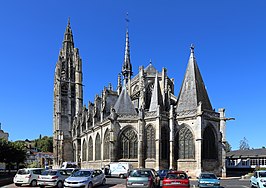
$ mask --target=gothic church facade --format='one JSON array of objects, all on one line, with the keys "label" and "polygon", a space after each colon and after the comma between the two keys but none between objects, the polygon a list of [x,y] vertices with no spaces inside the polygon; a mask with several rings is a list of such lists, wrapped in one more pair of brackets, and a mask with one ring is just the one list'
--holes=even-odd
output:
[{"label": "gothic church facade", "polygon": [[225,110],[221,108],[217,112],[212,108],[194,53],[194,46],[190,47],[190,55],[182,86],[178,95],[174,94],[175,85],[172,79],[168,77],[168,73],[166,67],[159,71],[150,63],[147,67],[140,66],[137,74],[133,77],[130,57],[129,36],[128,29],[126,33],[125,55],[121,74],[118,74],[117,85],[115,89],[110,85],[104,88],[100,95],[96,95],[94,102],[89,102],[87,107],[83,106],[82,63],[78,49],[74,45],[72,30],[69,21],[64,36],[63,43],[56,66],[54,80],[54,110],[53,119],[54,165],[58,167],[65,161],[75,161],[83,168],[101,168],[110,163],[120,161],[132,163],[134,167],[145,167],[157,169],[174,169],[185,170],[191,176],[196,176],[203,171],[211,171],[221,176],[225,176],[225,153],[224,149],[225,139]]}]

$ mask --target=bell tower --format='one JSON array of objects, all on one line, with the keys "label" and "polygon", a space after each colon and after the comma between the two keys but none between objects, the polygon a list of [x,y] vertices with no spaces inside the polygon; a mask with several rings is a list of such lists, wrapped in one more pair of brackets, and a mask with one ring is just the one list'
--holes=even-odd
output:
[{"label": "bell tower", "polygon": [[54,165],[56,167],[60,167],[63,161],[73,161],[74,158],[72,140],[72,125],[74,117],[79,113],[82,108],[83,102],[83,96],[82,73],[82,63],[81,59],[79,55],[79,51],[74,45],[72,30],[70,24],[70,19],[69,19],[64,35],[63,43],[59,55],[58,60],[56,64],[54,80],[54,86],[53,127],[53,143]]}]

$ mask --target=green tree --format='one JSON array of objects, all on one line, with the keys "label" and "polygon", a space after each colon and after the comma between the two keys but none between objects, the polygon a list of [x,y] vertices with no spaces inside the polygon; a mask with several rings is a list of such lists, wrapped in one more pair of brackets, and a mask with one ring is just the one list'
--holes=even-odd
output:
[{"label": "green tree", "polygon": [[4,139],[0,139],[0,162],[1,162],[5,163],[7,161],[8,155],[10,148],[8,141]]},{"label": "green tree", "polygon": [[228,141],[226,141],[225,144],[225,151],[226,153],[231,151],[232,148]]},{"label": "green tree", "polygon": [[13,162],[15,162],[17,166],[17,170],[19,168],[19,164],[22,163],[24,163],[26,159],[26,152],[27,152],[24,144],[20,142],[13,142],[12,144],[12,148],[14,148],[14,157],[15,155]]},{"label": "green tree", "polygon": [[20,163],[24,163],[24,162],[26,158],[26,151],[24,145],[20,143],[12,142],[8,141],[4,139],[0,139],[0,162],[6,163],[9,168],[9,172],[10,171],[10,167],[12,163],[16,163],[17,167],[18,167]]},{"label": "green tree", "polygon": [[46,136],[42,137],[40,135],[40,138],[35,140],[35,145],[40,151],[45,152],[53,152],[53,138],[51,137]]}]

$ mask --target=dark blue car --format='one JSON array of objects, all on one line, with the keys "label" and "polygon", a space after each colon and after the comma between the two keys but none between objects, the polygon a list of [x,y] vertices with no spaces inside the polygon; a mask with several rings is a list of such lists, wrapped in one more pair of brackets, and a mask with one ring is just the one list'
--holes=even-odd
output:
[{"label": "dark blue car", "polygon": [[170,170],[165,169],[163,170],[158,170],[157,173],[162,181],[163,178],[164,180],[164,178],[168,172]]},{"label": "dark blue car", "polygon": [[207,172],[204,172],[203,174],[202,172],[198,178],[198,187],[201,188],[206,188],[210,187],[215,188],[220,188],[220,178],[217,178],[215,174]]}]

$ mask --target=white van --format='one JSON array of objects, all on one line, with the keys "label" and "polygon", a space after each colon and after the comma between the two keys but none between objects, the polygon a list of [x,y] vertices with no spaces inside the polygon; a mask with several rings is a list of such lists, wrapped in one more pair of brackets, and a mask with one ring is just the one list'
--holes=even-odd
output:
[{"label": "white van", "polygon": [[111,163],[105,166],[105,170],[104,168],[105,175],[113,177],[118,177],[123,178],[127,177],[127,174],[129,170],[133,168],[132,164],[131,164],[127,162],[115,162]]},{"label": "white van", "polygon": [[70,168],[74,169],[79,168],[76,162],[63,162],[61,166],[61,169],[70,169]]},{"label": "white van", "polygon": [[41,168],[25,168],[23,169],[19,169],[16,174],[14,178],[13,177],[13,182],[14,182],[16,186],[26,185],[26,184],[31,186],[33,187],[37,186],[37,181],[38,177],[42,172],[45,169]]}]

